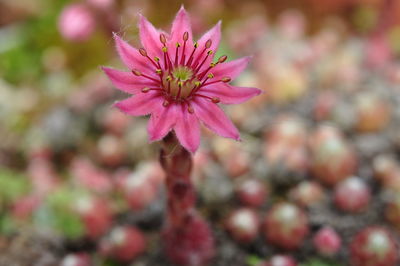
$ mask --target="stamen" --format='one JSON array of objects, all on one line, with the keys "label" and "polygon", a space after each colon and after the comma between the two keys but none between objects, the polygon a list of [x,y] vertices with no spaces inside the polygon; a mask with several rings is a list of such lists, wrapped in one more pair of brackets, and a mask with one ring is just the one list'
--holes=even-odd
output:
[{"label": "stamen", "polygon": [[210,48],[212,44],[212,42],[210,38],[208,41],[207,39],[207,42],[205,44],[206,49]]},{"label": "stamen", "polygon": [[202,86],[206,86],[212,84],[222,82],[227,83],[231,81],[231,78],[229,77],[226,77],[222,78],[223,79],[213,81],[206,83],[203,82]]},{"label": "stamen", "polygon": [[171,90],[171,78],[172,80],[171,76],[167,76],[166,81],[168,82],[168,86],[167,91],[169,94]]},{"label": "stamen", "polygon": [[195,94],[192,96],[197,96],[205,98],[210,100],[214,103],[218,103],[220,102],[220,98],[216,97],[212,97],[200,94]]},{"label": "stamen", "polygon": [[175,68],[177,66],[178,62],[178,52],[180,45],[181,47],[180,43],[176,43],[176,47],[175,60]]},{"label": "stamen", "polygon": [[188,112],[191,114],[195,113],[194,112],[194,110],[192,106],[188,103],[187,102],[188,106]]},{"label": "stamen", "polygon": [[162,50],[164,54],[164,56],[165,68],[169,70],[170,73],[172,69],[172,64],[169,56],[167,47],[165,45],[162,49]]},{"label": "stamen", "polygon": [[135,69],[131,71],[133,72],[132,73],[137,76],[141,76],[142,74],[139,70]]},{"label": "stamen", "polygon": [[210,49],[207,53],[206,57],[204,58],[200,65],[196,68],[195,72],[197,73],[201,68],[207,59],[208,57],[209,56],[214,52],[211,50]]},{"label": "stamen", "polygon": [[165,107],[166,107],[171,103],[167,100],[164,100],[163,104],[161,104]]},{"label": "stamen", "polygon": [[139,70],[135,69],[131,71],[133,72],[132,73],[137,76],[142,76],[153,81],[158,82],[158,80],[151,77],[140,72]]},{"label": "stamen", "polygon": [[211,47],[212,43],[211,39],[210,39],[208,40],[207,40],[205,44],[205,48],[202,51],[197,57],[193,64],[194,67],[196,67],[196,66],[203,55],[205,51]]},{"label": "stamen", "polygon": [[179,81],[178,84],[179,89],[178,90],[177,97],[175,97],[179,99],[181,94],[181,93],[183,82],[181,81]]},{"label": "stamen", "polygon": [[222,63],[226,61],[227,60],[227,56],[226,55],[222,55],[224,56],[219,57],[217,64],[220,63]]},{"label": "stamen", "polygon": [[219,58],[216,63],[210,63],[210,66],[204,71],[199,75],[199,79],[201,80],[208,72],[210,69],[214,67],[220,63],[224,63],[227,59],[227,57],[228,56],[224,55],[220,57]]},{"label": "stamen", "polygon": [[164,91],[162,89],[158,88],[151,88],[145,87],[147,88],[143,88],[141,91],[144,93],[146,93],[150,91]]},{"label": "stamen", "polygon": [[165,47],[166,45],[166,38],[164,34],[160,34],[160,41]]},{"label": "stamen", "polygon": [[184,65],[185,57],[186,43],[189,37],[188,31],[187,33],[186,31],[183,35],[183,42],[184,40],[183,48],[181,56],[181,60],[180,64],[183,65]]},{"label": "stamen", "polygon": [[227,83],[231,81],[231,78],[229,77],[223,77],[221,80],[222,82]]},{"label": "stamen", "polygon": [[200,87],[204,86],[204,85],[208,79],[210,79],[214,77],[215,76],[211,73],[209,73],[204,81],[202,82]]},{"label": "stamen", "polygon": [[193,56],[195,52],[198,47],[198,43],[196,41],[194,44],[194,49],[193,49],[188,61],[186,65],[186,66],[190,66],[190,64],[191,64],[193,60]]},{"label": "stamen", "polygon": [[147,52],[144,48],[140,48],[139,51],[140,54],[148,59],[156,68],[158,67],[156,63],[148,56]]}]

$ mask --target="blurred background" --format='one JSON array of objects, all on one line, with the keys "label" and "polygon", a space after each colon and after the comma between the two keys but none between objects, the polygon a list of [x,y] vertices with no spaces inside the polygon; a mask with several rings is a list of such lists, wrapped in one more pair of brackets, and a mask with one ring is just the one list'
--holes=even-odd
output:
[{"label": "blurred background", "polygon": [[[196,153],[193,177],[198,193],[198,207],[203,216],[210,222],[216,238],[216,256],[210,265],[271,265],[297,265],[293,264],[273,264],[276,258],[304,266],[366,265],[362,258],[378,263],[370,265],[397,265],[400,221],[400,63],[400,0],[250,0],[189,0],[185,1],[129,0],[0,0],[0,266],[95,265],[172,265],[165,261],[159,237],[164,219],[165,193],[163,185],[164,175],[157,162],[159,148],[157,143],[147,144],[146,118],[129,118],[110,106],[113,102],[126,96],[114,89],[99,66],[123,67],[116,54],[111,32],[117,33],[136,47],[140,47],[137,25],[138,13],[143,13],[157,28],[168,29],[182,2],[190,14],[194,35],[199,37],[221,19],[223,36],[218,55],[227,55],[230,60],[247,55],[254,55],[250,66],[234,83],[239,86],[251,86],[263,89],[265,93],[244,104],[225,109],[241,131],[243,142],[236,142],[221,138],[204,129],[200,151]],[[370,247],[367,256],[363,245]]]}]

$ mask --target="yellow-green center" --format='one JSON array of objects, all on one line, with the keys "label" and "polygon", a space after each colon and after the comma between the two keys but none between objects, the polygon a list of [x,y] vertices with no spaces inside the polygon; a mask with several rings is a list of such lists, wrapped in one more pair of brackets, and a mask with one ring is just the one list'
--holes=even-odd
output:
[{"label": "yellow-green center", "polygon": [[191,95],[192,90],[199,85],[199,80],[195,77],[192,69],[188,67],[184,66],[176,66],[171,72],[171,74],[165,73],[163,76],[163,80],[164,90],[173,98],[178,100],[180,99],[184,99]]}]

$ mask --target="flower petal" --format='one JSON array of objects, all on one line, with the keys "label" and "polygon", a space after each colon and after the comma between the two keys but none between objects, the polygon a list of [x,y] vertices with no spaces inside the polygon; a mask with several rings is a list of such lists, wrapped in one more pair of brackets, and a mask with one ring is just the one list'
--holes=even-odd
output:
[{"label": "flower petal", "polygon": [[163,97],[157,92],[149,92],[145,93],[141,93],[124,100],[118,102],[113,105],[118,108],[123,112],[129,115],[136,116],[140,116],[149,114],[156,109],[158,105],[162,105]]},{"label": "flower petal", "polygon": [[137,49],[133,47],[123,40],[116,34],[114,34],[114,37],[117,51],[121,59],[128,68],[132,70],[137,69],[144,72],[153,74],[153,76],[155,72],[155,68],[148,59],[140,54],[138,49]]},{"label": "flower petal", "polygon": [[232,80],[236,79],[239,74],[246,68],[251,58],[252,57],[245,57],[223,63],[217,65],[213,68],[212,68],[210,72],[213,73],[215,79],[220,79],[224,77],[228,77],[232,79]]},{"label": "flower petal", "polygon": [[172,24],[171,33],[168,47],[170,55],[171,55],[173,60],[175,59],[176,48],[176,44],[179,43],[181,44],[178,55],[180,58],[182,52],[184,40],[183,42],[183,36],[185,32],[188,32],[188,39],[186,43],[185,53],[188,57],[189,50],[193,46],[192,31],[188,14],[182,5],[175,18]]},{"label": "flower petal", "polygon": [[200,142],[200,129],[198,119],[195,114],[189,113],[185,105],[181,103],[181,106],[178,106],[178,115],[176,123],[174,127],[175,132],[178,139],[184,148],[193,153],[198,149]]},{"label": "flower petal", "polygon": [[231,138],[236,140],[240,140],[240,136],[237,129],[230,120],[220,108],[215,104],[208,100],[197,97],[191,102],[195,112],[196,116],[210,129],[219,135],[223,137]]},{"label": "flower petal", "polygon": [[216,84],[212,84],[208,86],[204,87],[199,90],[199,93],[211,97],[218,97],[221,103],[226,104],[237,104],[242,103],[257,95],[261,94],[262,91],[260,89],[249,87],[238,87],[223,83],[218,83]]},{"label": "flower petal", "polygon": [[[201,63],[207,54],[206,52],[202,53],[205,47],[206,42],[211,39],[211,46],[206,50],[212,50],[213,54],[209,56],[200,69],[200,72],[204,70],[208,67],[212,60],[214,56],[214,55],[218,49],[221,37],[221,21],[219,21],[216,25],[203,35],[198,41],[198,47],[195,53],[194,54],[195,62]],[[199,58],[200,53],[203,55]]]},{"label": "flower petal", "polygon": [[156,86],[156,83],[150,80],[139,77],[134,75],[130,72],[122,71],[106,67],[102,67],[102,69],[111,81],[115,87],[116,87],[122,91],[123,91],[130,94],[135,94],[140,93],[142,88]]},{"label": "flower petal", "polygon": [[156,29],[144,16],[140,15],[139,25],[139,29],[141,42],[143,46],[146,50],[150,57],[152,58],[156,56],[161,58],[162,52],[162,48],[161,50],[162,45],[160,41],[160,36],[161,32]]},{"label": "flower petal", "polygon": [[174,126],[177,119],[177,104],[171,104],[166,107],[162,105],[157,106],[155,110],[153,111],[148,124],[148,128],[149,138],[150,142],[157,141],[165,137],[166,135],[171,129]]}]

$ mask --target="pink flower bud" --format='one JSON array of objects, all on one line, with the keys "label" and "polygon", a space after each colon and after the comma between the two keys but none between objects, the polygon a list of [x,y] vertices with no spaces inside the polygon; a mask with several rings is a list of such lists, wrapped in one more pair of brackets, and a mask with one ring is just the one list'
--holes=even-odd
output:
[{"label": "pink flower bud", "polygon": [[328,185],[333,185],[351,175],[356,171],[357,163],[357,159],[356,154],[352,147],[345,140],[336,128],[324,125],[318,128],[314,134],[310,136],[311,162],[311,168],[312,172],[316,178]]},{"label": "pink flower bud", "polygon": [[179,265],[207,265],[207,263],[213,256],[215,252],[214,242],[212,237],[210,228],[206,222],[195,214],[189,218],[184,228],[180,228],[180,230],[176,230],[172,225],[168,225],[165,229],[163,233],[164,242],[165,246],[164,245],[165,252],[172,262]]},{"label": "pink flower bud", "polygon": [[344,211],[353,212],[359,212],[365,209],[369,202],[371,197],[371,193],[369,188],[361,178],[355,177],[351,177],[339,183],[335,188],[334,193],[334,201],[337,207]]},{"label": "pink flower bud", "polygon": [[297,266],[297,263],[293,257],[288,255],[273,255],[268,262],[263,263],[262,264],[257,266]]},{"label": "pink flower bud", "polygon": [[256,178],[250,178],[238,182],[236,189],[236,194],[241,203],[242,203],[249,206],[255,207],[259,207],[265,203],[267,196],[267,190],[265,184],[260,180]]},{"label": "pink flower bud", "polygon": [[58,23],[58,27],[61,34],[65,39],[76,42],[85,41],[90,38],[95,29],[95,25],[96,23],[93,15],[87,6],[82,4],[72,4],[65,7],[60,15]]},{"label": "pink flower bud", "polygon": [[120,261],[129,261],[135,258],[146,250],[146,240],[143,234],[140,230],[135,227],[131,226],[121,226],[113,229],[106,238],[102,239],[100,246],[101,252],[105,255],[116,259]]},{"label": "pink flower bud", "polygon": [[388,124],[390,120],[390,104],[386,99],[382,98],[375,94],[369,93],[362,93],[357,96],[355,102],[357,113],[357,123],[356,128],[361,132],[375,132],[384,129]]},{"label": "pink flower bud", "polygon": [[77,185],[81,186],[95,192],[102,193],[108,193],[112,189],[112,185],[110,180],[110,176],[104,171],[96,167],[89,159],[82,157],[78,157],[72,161],[70,169],[73,179]]},{"label": "pink flower bud", "polygon": [[226,227],[229,232],[233,238],[239,242],[248,243],[252,241],[257,237],[259,233],[259,229],[260,221],[258,216],[256,212],[249,208],[242,208],[235,211],[230,214],[226,221]]},{"label": "pink flower bud", "polygon": [[135,171],[131,173],[126,173],[121,176],[119,182],[119,187],[123,195],[127,201],[130,207],[134,210],[141,210],[145,208],[151,204],[156,198],[160,183],[163,181],[164,175],[160,170],[158,165],[150,163],[139,165]]},{"label": "pink flower bud", "polygon": [[62,259],[60,266],[90,266],[92,265],[91,262],[89,255],[85,253],[77,253],[73,254],[69,254]]},{"label": "pink flower bud", "polygon": [[295,205],[288,203],[280,203],[273,206],[272,208],[267,214],[265,221],[264,233],[268,242],[279,247],[290,250],[298,248],[302,244],[304,239],[309,231],[308,220],[306,214],[299,208]]},{"label": "pink flower bud", "polygon": [[82,197],[77,199],[75,203],[75,207],[83,222],[85,226],[86,233],[90,238],[95,239],[101,236],[108,230],[111,225],[112,221],[112,211],[109,205],[105,200],[98,198]]},{"label": "pink flower bud", "polygon": [[313,242],[315,247],[319,254],[328,256],[332,256],[336,254],[339,250],[341,246],[341,239],[339,235],[337,234],[335,230],[329,227],[324,227],[319,230],[315,235],[313,239]]},{"label": "pink flower bud", "polygon": [[292,189],[289,193],[290,198],[295,201],[295,202],[301,206],[307,207],[317,203],[321,201],[322,200],[324,196],[324,192],[322,187],[319,183],[312,181],[302,181]]},{"label": "pink flower bud", "polygon": [[360,231],[353,239],[350,245],[350,256],[351,266],[393,266],[397,265],[398,259],[398,254],[396,244],[394,239],[390,232],[384,228],[377,226],[371,226]]}]

